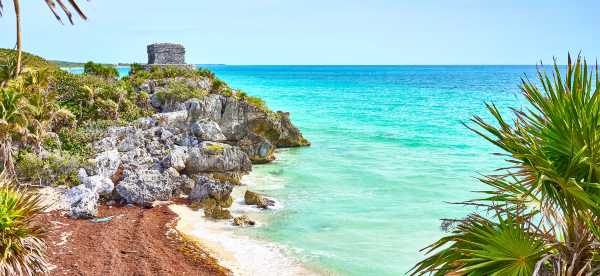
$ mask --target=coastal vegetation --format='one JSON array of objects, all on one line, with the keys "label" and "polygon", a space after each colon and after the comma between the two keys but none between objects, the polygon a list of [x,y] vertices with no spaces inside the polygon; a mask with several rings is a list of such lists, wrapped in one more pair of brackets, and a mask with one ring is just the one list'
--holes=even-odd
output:
[{"label": "coastal vegetation", "polygon": [[48,272],[49,266],[46,256],[45,249],[44,237],[46,230],[33,220],[46,208],[41,202],[40,196],[33,191],[23,188],[18,188],[6,174],[2,173],[0,177],[0,248],[2,248],[2,253],[0,256],[0,275],[36,275]]},{"label": "coastal vegetation", "polygon": [[[20,74],[16,70],[16,51],[6,50],[0,65],[3,71],[0,77],[0,166],[10,187],[18,187],[11,193],[36,199],[22,203],[32,212],[23,212],[24,225],[32,231],[20,231],[23,241],[36,241],[32,250],[22,250],[12,256],[6,254],[6,262],[11,263],[24,258],[23,271],[42,271],[33,260],[39,256],[39,264],[44,262],[45,254],[41,228],[30,223],[41,210],[35,188],[50,188],[53,192],[61,191],[70,216],[74,218],[90,218],[97,215],[99,202],[118,200],[122,203],[137,203],[146,207],[148,202],[167,200],[176,193],[195,194],[190,200],[193,208],[203,208],[206,216],[213,219],[233,219],[229,209],[234,201],[230,194],[233,188],[250,169],[253,161],[262,163],[272,160],[275,146],[300,146],[308,144],[299,131],[289,122],[289,118],[269,110],[262,100],[230,87],[208,70],[174,66],[159,66],[147,67],[132,64],[131,74],[120,79],[115,68],[91,62],[86,63],[83,75],[72,74],[64,71],[40,57],[24,53],[24,67]],[[139,185],[146,185],[148,192],[139,198]],[[0,212],[13,208],[0,201]],[[250,225],[249,219],[238,219],[239,225]],[[146,160],[138,160],[138,154],[145,156]],[[187,115],[181,120],[182,111]],[[224,120],[211,114],[223,116]],[[260,208],[268,208],[268,203]]]},{"label": "coastal vegetation", "polygon": [[99,64],[90,61],[86,63],[85,63],[83,67],[84,67],[84,74],[93,75],[109,79],[114,79],[118,77],[119,75],[117,69],[112,66]]},{"label": "coastal vegetation", "polygon": [[488,188],[480,193],[482,197],[462,203],[468,207],[477,207],[479,211],[463,219],[451,221],[448,225],[451,233],[428,247],[425,251],[430,255],[413,268],[412,274],[457,275],[597,275],[600,271],[600,173],[600,82],[597,65],[594,72],[583,58],[579,57],[573,62],[569,56],[565,74],[561,73],[561,67],[555,64],[551,75],[542,69],[538,69],[538,80],[542,87],[526,78],[522,81],[521,90],[530,107],[523,109],[512,109],[512,121],[506,118],[494,104],[486,104],[487,108],[495,121],[491,123],[476,115],[472,120],[475,126],[466,126],[471,130],[499,148],[507,163],[506,168],[499,168],[497,174],[481,177],[480,181]]}]

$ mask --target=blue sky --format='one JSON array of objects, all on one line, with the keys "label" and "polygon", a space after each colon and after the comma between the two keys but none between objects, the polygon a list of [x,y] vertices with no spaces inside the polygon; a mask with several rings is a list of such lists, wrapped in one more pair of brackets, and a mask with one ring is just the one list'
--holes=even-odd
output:
[{"label": "blue sky", "polygon": [[[575,52],[582,51],[590,60],[600,56],[600,27],[597,18],[600,2],[596,0],[504,0],[500,1],[484,0],[221,0],[181,0],[177,1],[139,0],[103,0],[79,1],[89,17],[88,21],[77,20],[75,26],[61,25],[54,19],[42,0],[22,0],[24,49],[49,58],[74,61],[125,62],[146,62],[146,45],[153,42],[177,42],[186,45],[188,63],[262,64],[533,64],[541,59],[550,64],[553,56],[564,57],[568,51]],[[11,1],[5,1],[5,16],[0,19],[0,47],[14,48],[14,19]]]}]

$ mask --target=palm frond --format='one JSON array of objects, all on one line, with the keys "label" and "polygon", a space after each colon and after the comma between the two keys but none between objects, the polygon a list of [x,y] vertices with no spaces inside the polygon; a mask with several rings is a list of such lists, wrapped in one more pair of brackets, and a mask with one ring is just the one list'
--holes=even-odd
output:
[{"label": "palm frond", "polygon": [[472,215],[462,222],[451,235],[441,239],[427,248],[427,253],[435,253],[415,266],[412,271],[412,275],[423,274],[445,275],[453,273],[459,275],[532,275],[536,265],[547,250],[542,239],[532,234],[527,223],[520,222],[511,216],[498,216],[496,223],[479,215]]},{"label": "palm frond", "polygon": [[[87,17],[79,5],[76,0],[67,0],[71,8],[64,4],[62,0],[44,0],[45,2],[56,19],[57,20],[62,23],[62,18],[58,12],[56,6],[57,3],[70,22],[70,24],[74,24],[73,15],[70,9],[73,9],[79,16],[82,20],[87,20]],[[0,16],[2,16],[3,6],[2,0],[0,0]]]}]

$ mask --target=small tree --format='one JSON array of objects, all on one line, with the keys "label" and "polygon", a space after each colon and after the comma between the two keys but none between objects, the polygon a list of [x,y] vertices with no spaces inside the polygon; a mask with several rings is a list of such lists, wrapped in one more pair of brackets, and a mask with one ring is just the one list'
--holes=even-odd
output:
[{"label": "small tree", "polygon": [[[20,0],[13,0],[13,4],[15,12],[16,24],[16,36],[17,34],[16,42],[17,56],[16,71],[16,75],[20,74],[22,70],[22,36],[21,25]],[[74,24],[73,17],[69,7],[63,3],[63,0],[44,0],[57,20],[62,23],[61,17],[57,11],[56,7],[56,3],[65,14],[71,24]],[[71,8],[75,10],[80,17],[85,20],[87,19],[86,15],[82,11],[76,1],[77,0],[68,0],[69,5],[70,4]],[[2,0],[0,0],[0,16],[2,16],[3,6]]]}]

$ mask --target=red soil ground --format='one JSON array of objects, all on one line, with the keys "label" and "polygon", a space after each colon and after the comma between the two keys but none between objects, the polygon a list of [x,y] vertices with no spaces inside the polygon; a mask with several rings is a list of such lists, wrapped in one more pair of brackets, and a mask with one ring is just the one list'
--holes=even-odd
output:
[{"label": "red soil ground", "polygon": [[49,261],[55,266],[49,275],[112,275],[116,276],[129,275],[227,275],[231,273],[220,265],[209,255],[199,247],[198,243],[184,237],[173,229],[177,218],[175,214],[166,207],[159,207],[151,209],[141,209],[137,207],[108,207],[104,206],[100,208],[99,217],[114,216],[110,222],[94,223],[89,220],[73,220],[57,212],[45,214],[40,217],[41,222],[48,226],[49,231],[47,239]]}]

